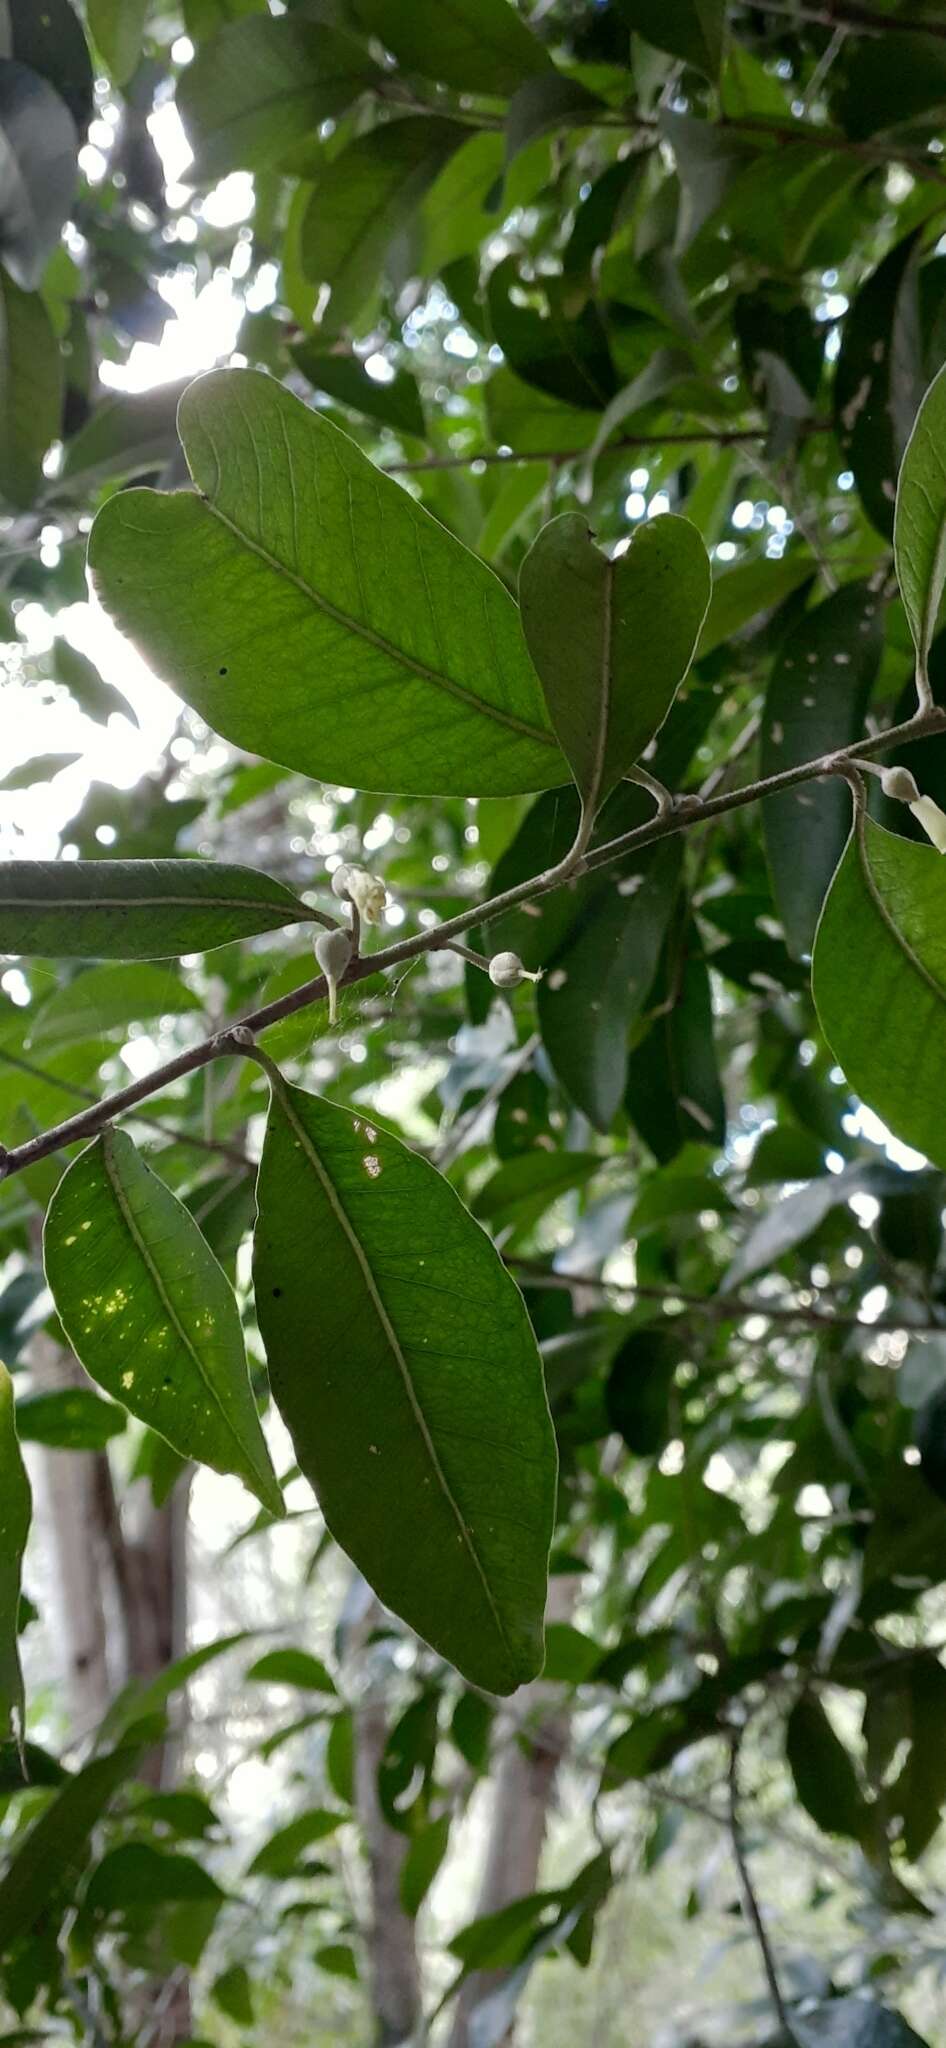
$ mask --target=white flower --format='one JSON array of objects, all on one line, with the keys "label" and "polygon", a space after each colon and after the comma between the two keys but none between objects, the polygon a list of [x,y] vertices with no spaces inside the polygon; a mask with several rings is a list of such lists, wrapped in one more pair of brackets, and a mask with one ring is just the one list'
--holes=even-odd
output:
[{"label": "white flower", "polygon": [[367,925],[379,925],[382,919],[387,893],[384,881],[378,876],[357,865],[344,864],[335,871],[332,880],[333,893],[341,897],[348,897],[357,910],[362,921]]},{"label": "white flower", "polygon": [[540,974],[526,970],[518,956],[509,950],[496,955],[490,960],[488,972],[491,983],[496,987],[502,989],[513,989],[526,980],[536,982],[541,978]]},{"label": "white flower", "polygon": [[934,799],[928,796],[920,796],[914,801],[910,802],[909,809],[940,854],[946,853],[946,815]]}]

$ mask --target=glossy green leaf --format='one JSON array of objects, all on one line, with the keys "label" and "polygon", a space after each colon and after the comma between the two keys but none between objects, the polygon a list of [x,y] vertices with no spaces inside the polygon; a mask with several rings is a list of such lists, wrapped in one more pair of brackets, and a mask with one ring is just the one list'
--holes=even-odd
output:
[{"label": "glossy green leaf", "polygon": [[21,1440],[41,1443],[52,1448],[102,1450],[113,1437],[124,1432],[127,1424],[127,1412],[114,1403],[103,1400],[89,1388],[77,1387],[54,1392],[35,1394],[19,1398],[16,1408],[16,1425]]},{"label": "glossy green leaf", "polygon": [[291,1877],[308,1849],[333,1834],[348,1818],[347,1814],[326,1809],[313,1809],[298,1816],[274,1833],[251,1861],[247,1872],[248,1876],[265,1876],[280,1879]]},{"label": "glossy green leaf", "polygon": [[493,96],[512,93],[528,76],[551,69],[551,61],[542,44],[533,36],[508,0],[452,0],[447,8],[437,0],[415,0],[407,7],[399,0],[354,0],[356,17],[364,29],[379,39],[407,71],[443,82],[460,92],[479,92]]},{"label": "glossy green leaf", "polygon": [[128,1136],[109,1128],[72,1165],[59,1184],[47,1215],[44,1240],[46,1273],[62,1324],[80,1360],[98,1383],[181,1452],[221,1471],[238,1473],[270,1512],[281,1514],[282,1504],[251,1393],[237,1303],[222,1271],[186,1210],[138,1156]]},{"label": "glossy green leaf", "polygon": [[153,960],[209,949],[311,917],[306,907],[285,885],[252,869],[207,860],[113,860],[0,863],[0,952],[90,959]]},{"label": "glossy green leaf", "polygon": [[674,4],[667,6],[660,0],[619,0],[619,12],[632,29],[662,50],[703,72],[715,82],[719,77],[726,9],[724,0],[674,0]]},{"label": "glossy green leaf", "polygon": [[537,1012],[544,1046],[556,1074],[578,1106],[599,1130],[608,1132],[620,1106],[627,1082],[629,1030],[646,1003],[678,891],[682,856],[680,841],[671,840],[641,856],[637,868],[597,896],[577,925],[569,942],[555,955],[537,990]]},{"label": "glossy green leaf", "polygon": [[472,1680],[492,1691],[509,1692],[540,1668],[547,1557],[555,1495],[555,1453],[538,1356],[519,1293],[484,1235],[434,1168],[361,1118],[273,1079],[272,1104],[260,1172],[254,1269],[257,1309],[275,1397],[290,1430],[300,1466],[317,1492],[329,1527],[381,1598]]},{"label": "glossy green leaf", "polygon": [[261,171],[285,158],[293,145],[309,138],[324,120],[336,118],[380,75],[362,45],[338,30],[295,13],[276,17],[254,14],[226,25],[201,48],[181,78],[177,96],[178,108],[196,158],[196,174],[205,182],[216,180],[235,170]]},{"label": "glossy green leaf", "polygon": [[903,459],[898,484],[894,526],[894,551],[898,579],[916,649],[918,677],[928,684],[928,660],[946,582],[946,368],[932,383],[921,405]]},{"label": "glossy green leaf", "polygon": [[58,343],[45,306],[38,293],[24,291],[4,272],[0,274],[0,496],[15,508],[30,509],[42,488],[42,458],[61,429],[62,381]]},{"label": "glossy green leaf", "polygon": [[287,1648],[268,1652],[248,1669],[245,1679],[281,1684],[333,1695],[336,1690],[333,1680],[321,1660],[299,1649]]},{"label": "glossy green leaf", "polygon": [[946,1106],[941,1081],[946,1051],[946,894],[942,858],[932,846],[921,845],[887,832],[866,816],[858,817],[829,893],[817,933],[813,963],[813,992],[823,1031],[851,1086],[898,1136],[946,1168]]},{"label": "glossy green leaf", "polygon": [[627,551],[612,559],[595,547],[582,516],[565,512],[544,528],[526,556],[519,576],[523,628],[559,742],[571,768],[588,818],[593,817],[660,728],[689,666],[710,599],[710,570],[705,548],[694,526],[670,514],[639,527]]},{"label": "glossy green leaf", "polygon": [[141,1751],[138,1745],[128,1744],[97,1758],[65,1781],[14,1850],[0,1880],[0,1955],[7,1955],[14,1944],[34,1929],[60,1894],[68,1895],[66,1888],[84,1863],[92,1830],[126,1778],[134,1769]]},{"label": "glossy green leaf", "polygon": [[198,491],[164,496],[131,491],[115,495],[100,514],[90,539],[89,566],[98,596],[155,667],[209,723],[235,743],[313,775],[370,789],[468,795],[505,793],[553,785],[565,776],[511,597],[496,577],[393,481],[382,476],[348,437],[264,375],[224,370],[192,384],[181,405],[180,430]]},{"label": "glossy green leaf", "polygon": [[93,42],[111,78],[119,85],[124,85],[138,65],[142,54],[142,39],[150,0],[87,0],[87,19]]},{"label": "glossy green leaf", "polygon": [[426,425],[416,379],[406,370],[397,370],[386,382],[369,376],[360,357],[325,352],[312,342],[304,342],[293,349],[292,354],[298,368],[313,387],[367,419],[421,439],[426,434]]},{"label": "glossy green leaf", "polygon": [[299,251],[304,274],[313,284],[330,289],[327,309],[320,315],[319,330],[334,333],[356,324],[380,277],[389,243],[410,221],[448,157],[468,138],[465,126],[435,115],[416,115],[385,123],[356,138],[313,182],[300,229]]},{"label": "glossy green leaf", "polygon": [[29,1045],[37,1050],[68,1045],[96,1038],[128,1025],[169,1014],[179,1014],[202,1009],[201,999],[183,983],[173,969],[143,963],[136,965],[111,965],[89,968],[61,986],[45,1001],[29,1033]]},{"label": "glossy green leaf", "polygon": [[[884,607],[868,582],[845,585],[804,616],[778,649],[766,696],[760,752],[760,771],[767,776],[852,744],[863,735],[866,710],[883,651]],[[849,793],[836,778],[767,797],[763,804],[763,826],[776,906],[792,953],[798,958],[810,953],[822,904],[848,834]]]},{"label": "glossy green leaf", "polygon": [[71,208],[76,185],[78,136],[71,113],[51,84],[26,63],[0,57],[0,260],[18,286],[29,293],[38,287]]},{"label": "glossy green leaf", "polygon": [[24,1696],[18,1646],[18,1639],[22,1560],[31,1521],[31,1490],[20,1451],[14,1413],[13,1384],[5,1367],[0,1363],[0,1740],[5,1741],[13,1732],[20,1741],[24,1732]]}]

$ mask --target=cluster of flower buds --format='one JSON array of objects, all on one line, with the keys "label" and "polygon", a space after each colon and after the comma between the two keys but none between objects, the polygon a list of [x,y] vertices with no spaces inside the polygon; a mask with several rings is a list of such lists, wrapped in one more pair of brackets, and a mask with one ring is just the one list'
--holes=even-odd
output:
[{"label": "cluster of flower buds", "polygon": [[333,893],[341,899],[350,901],[355,907],[362,922],[372,927],[381,923],[386,901],[387,891],[382,878],[357,865],[343,863],[333,872],[331,884]]},{"label": "cluster of flower buds", "polygon": [[878,778],[884,793],[890,799],[906,803],[911,812],[939,853],[946,853],[946,814],[933,798],[921,794],[911,772],[899,765],[880,769]]}]

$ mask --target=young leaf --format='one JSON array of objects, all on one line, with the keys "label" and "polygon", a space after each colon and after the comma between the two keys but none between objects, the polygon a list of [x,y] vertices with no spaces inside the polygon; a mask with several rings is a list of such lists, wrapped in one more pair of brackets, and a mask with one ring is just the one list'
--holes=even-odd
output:
[{"label": "young leaf", "polygon": [[904,456],[899,476],[894,523],[894,552],[898,579],[916,650],[918,678],[928,687],[928,660],[946,580],[946,367],[932,383],[920,407]]},{"label": "young leaf", "polygon": [[[805,616],[781,645],[771,675],[764,709],[760,766],[765,777],[850,744],[862,736],[866,708],[883,649],[884,607],[867,582],[846,585]],[[831,778],[768,798],[763,802],[763,826],[775,900],[791,952],[798,958],[810,952],[823,901],[846,840],[849,799],[839,778]]]},{"label": "young leaf", "polygon": [[626,553],[611,559],[595,547],[582,515],[566,512],[545,526],[525,558],[520,575],[521,622],[541,682],[552,723],[581,795],[584,812],[591,818],[661,727],[691,660],[710,599],[711,581],[707,550],[693,525],[671,514],[641,526]]},{"label": "young leaf", "polygon": [[382,476],[350,438],[271,379],[251,371],[221,371],[197,380],[181,400],[180,431],[197,491],[163,495],[133,491],[116,493],[101,512],[90,539],[89,564],[97,594],[162,675],[226,738],[311,775],[368,789],[426,794],[499,795],[553,786],[565,777],[513,600],[497,577],[392,480]]},{"label": "young leaf", "polygon": [[282,1513],[282,1501],[261,1430],[250,1385],[238,1308],[229,1284],[188,1212],[142,1161],[128,1136],[109,1128],[86,1149],[62,1177],[47,1214],[44,1243],[46,1273],[60,1319],[79,1359],[97,1382],[183,1454],[223,1472],[237,1473],[272,1514]]},{"label": "young leaf", "polygon": [[0,863],[0,952],[89,959],[146,960],[167,958],[204,950],[310,918],[311,914],[287,886],[253,869],[197,859],[160,860],[92,860]]},{"label": "young leaf", "polygon": [[946,896],[942,858],[934,848],[893,835],[859,812],[824,907],[815,942],[812,979],[814,999],[825,1036],[852,1087],[897,1136],[946,1168],[946,1105],[942,1085],[946,1048]]},{"label": "young leaf", "polygon": [[24,1718],[24,1699],[18,1647],[21,1565],[31,1520],[31,1491],[17,1440],[12,1381],[4,1366],[0,1363],[0,1741],[6,1741],[13,1732],[22,1741]]},{"label": "young leaf", "polygon": [[518,1289],[447,1182],[426,1162],[360,1118],[289,1086],[274,1073],[271,1110],[260,1170],[254,1271],[258,1320],[268,1356],[273,1392],[291,1433],[300,1466],[317,1491],[329,1528],[383,1600],[475,1684],[507,1694],[540,1669],[547,1560],[555,1500],[556,1457],[539,1358]]}]

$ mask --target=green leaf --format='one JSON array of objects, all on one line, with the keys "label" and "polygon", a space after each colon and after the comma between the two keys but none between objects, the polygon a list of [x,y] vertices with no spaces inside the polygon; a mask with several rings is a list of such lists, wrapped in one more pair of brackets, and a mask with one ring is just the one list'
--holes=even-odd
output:
[{"label": "green leaf", "polygon": [[[765,777],[849,745],[862,736],[866,711],[883,650],[884,606],[867,582],[846,585],[805,616],[779,647],[766,696],[760,752],[760,770]],[[849,794],[836,777],[764,799],[763,826],[775,901],[790,951],[798,959],[810,953],[821,907],[847,837]]]},{"label": "green leaf", "polygon": [[632,1330],[614,1357],[604,1394],[610,1426],[618,1431],[631,1451],[640,1457],[654,1457],[663,1449],[670,1434],[670,1403],[676,1367],[680,1361],[680,1342],[662,1329]]},{"label": "green leaf", "polygon": [[299,1649],[287,1648],[269,1652],[251,1666],[245,1674],[247,1680],[276,1683],[331,1694],[336,1692],[335,1684],[321,1660]]},{"label": "green leaf", "polygon": [[321,313],[319,330],[335,333],[356,324],[379,279],[390,242],[407,225],[447,159],[469,137],[465,126],[438,116],[417,115],[382,124],[351,142],[314,180],[300,230],[299,250],[303,273],[313,283],[331,288],[327,310]]},{"label": "green leaf", "polygon": [[[587,304],[575,318],[568,310],[563,285],[555,278],[542,278],[541,291],[545,312],[532,303],[522,304],[524,289],[516,259],[512,256],[496,266],[490,275],[487,296],[492,333],[511,369],[526,382],[571,405],[594,407],[605,405],[615,392],[616,378],[605,327],[595,307]],[[583,520],[575,520],[587,543],[589,537]],[[530,300],[540,289],[537,282],[528,287]]]},{"label": "green leaf", "polygon": [[668,955],[652,993],[658,1018],[630,1054],[625,1104],[629,1118],[663,1165],[673,1159],[687,1141],[720,1146],[725,1142],[726,1114],[715,1049],[711,992],[707,970],[691,932],[683,941],[685,958],[682,964],[677,956],[680,945],[668,943]]},{"label": "green leaf", "polygon": [[178,404],[185,384],[166,384],[146,393],[118,394],[97,406],[66,445],[61,474],[55,481],[55,496],[85,501],[104,481],[119,481],[163,467],[176,451],[176,421]]},{"label": "green leaf", "polygon": [[518,156],[537,139],[562,128],[571,128],[594,124],[603,111],[604,103],[579,80],[550,68],[527,79],[511,97],[506,124],[506,167],[510,170]]},{"label": "green leaf", "polygon": [[111,1402],[104,1401],[89,1388],[78,1387],[23,1397],[17,1401],[16,1420],[20,1440],[37,1442],[54,1448],[100,1450],[114,1437],[126,1429],[127,1415],[124,1409]]},{"label": "green leaf", "polygon": [[15,1420],[12,1382],[6,1368],[0,1363],[0,1740],[4,1741],[12,1734],[22,1743],[25,1711],[22,1675],[19,1662],[18,1639],[22,1560],[31,1521],[31,1490],[19,1448]]},{"label": "green leaf", "polygon": [[106,722],[113,713],[119,713],[137,725],[137,716],[131,704],[121,691],[105,681],[92,661],[62,637],[55,642],[51,662],[55,678],[67,687],[73,700],[86,715],[95,721]]},{"label": "green leaf", "polygon": [[914,121],[918,116],[946,105],[946,53],[936,37],[905,33],[898,27],[898,33],[857,38],[847,56],[842,90],[834,96],[834,109],[848,136],[857,142]]},{"label": "green leaf", "polygon": [[900,2015],[861,1995],[857,1994],[832,2000],[799,2018],[792,2016],[792,2032],[802,2048],[927,2048],[927,2044]]},{"label": "green leaf", "polygon": [[145,1906],[153,1908],[167,1903],[185,1901],[189,1903],[220,1901],[224,1895],[213,1877],[191,1856],[158,1848],[145,1841],[127,1841],[108,1851],[92,1875],[83,1902],[84,1909],[94,1913],[123,1915]]},{"label": "green leaf", "polygon": [[60,1047],[90,1039],[97,1039],[128,1024],[202,1009],[201,999],[181,981],[172,969],[143,963],[138,965],[111,965],[89,968],[61,986],[42,1006],[27,1041],[34,1048]]},{"label": "green leaf", "polygon": [[619,1109],[627,1082],[629,1029],[645,1005],[657,967],[679,886],[682,856],[681,842],[672,840],[645,853],[634,871],[598,895],[583,915],[565,947],[557,952],[537,991],[537,1010],[544,1048],[559,1079],[596,1128],[608,1132]]},{"label": "green leaf", "polygon": [[125,1133],[109,1128],[82,1153],[61,1180],[47,1214],[44,1243],[46,1273],[60,1319],[78,1357],[95,1380],[182,1453],[222,1471],[238,1473],[270,1512],[281,1514],[282,1501],[263,1438],[250,1386],[238,1308],[226,1278],[186,1210],[144,1163]]},{"label": "green leaf", "polygon": [[213,1640],[177,1659],[149,1681],[131,1680],[118,1694],[111,1704],[99,1730],[99,1738],[123,1736],[140,1722],[149,1723],[159,1716],[174,1693],[184,1688],[196,1673],[251,1638],[253,1631],[241,1631]]},{"label": "green leaf", "polygon": [[411,1917],[416,1916],[439,1870],[447,1852],[452,1816],[449,1810],[441,1816],[425,1825],[410,1841],[406,1856],[401,1867],[399,1886],[400,1902],[405,1912]]},{"label": "green leaf", "polygon": [[690,663],[710,599],[710,568],[703,541],[689,522],[669,514],[639,528],[626,552],[612,559],[595,547],[582,516],[565,512],[544,528],[526,556],[519,576],[523,628],[559,742],[572,770],[587,818],[591,819],[661,727]]},{"label": "green leaf", "polygon": [[404,70],[447,84],[459,92],[504,95],[514,92],[529,76],[551,70],[551,61],[542,44],[532,35],[508,0],[451,0],[447,8],[438,0],[412,0],[409,7],[400,0],[354,0],[356,17],[365,31],[377,37],[396,57]]},{"label": "green leaf", "polygon": [[620,13],[631,28],[660,49],[703,72],[715,83],[719,77],[725,21],[725,0],[677,0],[669,7],[660,0],[618,0]]},{"label": "green leaf", "polygon": [[71,766],[81,757],[76,754],[50,754],[32,757],[9,771],[0,781],[0,793],[4,794],[18,792],[50,781],[66,768]]},{"label": "green leaf", "polygon": [[241,1965],[234,1965],[219,1976],[212,1985],[210,1995],[218,2009],[241,2026],[252,2026],[255,2018],[251,1981],[245,1968]]},{"label": "green leaf", "polygon": [[28,293],[38,288],[72,206],[76,183],[78,137],[73,119],[63,100],[46,79],[22,62],[0,57],[0,259],[15,283]]},{"label": "green leaf", "polygon": [[834,384],[834,411],[838,439],[854,474],[865,513],[886,540],[893,530],[897,472],[923,394],[924,382],[919,309],[918,264],[921,231],[898,242],[859,290],[846,317]]},{"label": "green leaf", "polygon": [[150,0],[87,0],[87,20],[94,44],[112,80],[120,86],[125,84],[137,67],[142,55],[142,39]]},{"label": "green leaf", "polygon": [[824,907],[814,948],[812,986],[822,1029],[851,1086],[900,1138],[946,1168],[946,1108],[941,1081],[946,1052],[946,896],[942,858],[933,848],[892,835],[864,815],[858,815]]},{"label": "green leaf", "polygon": [[93,106],[93,77],[90,57],[84,33],[70,0],[19,0],[4,0],[2,12],[4,19],[0,54],[12,57],[51,84],[68,108],[78,129],[85,129]]},{"label": "green leaf", "polygon": [[331,1835],[350,1817],[344,1813],[323,1809],[312,1809],[300,1815],[274,1833],[254,1857],[247,1870],[247,1876],[264,1876],[282,1879],[293,1876],[307,1848]]},{"label": "green leaf", "polygon": [[535,1224],[562,1196],[580,1188],[600,1170],[602,1162],[597,1154],[571,1151],[553,1152],[543,1150],[526,1153],[508,1160],[493,1173],[477,1191],[473,1204],[475,1214],[488,1222],[495,1235],[503,1234],[504,1243],[511,1244],[528,1235]]},{"label": "green leaf", "polygon": [[303,342],[290,351],[297,367],[312,386],[365,418],[403,433],[422,438],[426,435],[426,425],[416,379],[409,371],[399,370],[385,383],[369,375],[359,357],[323,352],[314,342]]},{"label": "green leaf", "polygon": [[820,1174],[806,1185],[786,1194],[751,1228],[725,1273],[722,1285],[726,1291],[734,1290],[758,1273],[770,1271],[787,1253],[808,1240],[821,1226],[834,1209],[847,1203],[851,1195],[861,1189],[862,1177],[859,1168],[836,1174]]},{"label": "green leaf", "polygon": [[93,1828],[138,1760],[140,1745],[128,1744],[96,1759],[65,1781],[15,1849],[0,1880],[0,1955],[7,1955],[14,1943],[30,1933],[51,1910],[51,1903],[82,1867]]},{"label": "green leaf", "polygon": [[946,580],[946,367],[931,385],[920,407],[904,456],[899,476],[894,523],[894,548],[897,576],[916,649],[918,678],[928,685],[928,661]]},{"label": "green leaf", "polygon": [[797,1702],[789,1715],[786,1731],[786,1756],[800,1802],[821,1830],[862,1842],[870,1827],[871,1813],[863,1794],[851,1758],[834,1731],[820,1703],[808,1694]]},{"label": "green leaf", "polygon": [[328,1527],[384,1601],[470,1679],[491,1691],[509,1692],[540,1669],[547,1558],[555,1499],[555,1452],[538,1355],[517,1288],[453,1191],[429,1164],[359,1117],[288,1086],[274,1074],[272,1104],[260,1172],[254,1269],[257,1311],[276,1399],[293,1437],[298,1462],[319,1496]]},{"label": "green leaf", "polygon": [[710,604],[697,649],[696,659],[701,660],[725,644],[754,620],[775,610],[812,576],[811,559],[793,552],[780,561],[750,561],[725,571],[714,579]]},{"label": "green leaf", "polygon": [[348,437],[269,378],[249,371],[223,371],[193,383],[181,404],[180,429],[197,491],[164,496],[131,491],[115,495],[100,513],[90,538],[89,565],[97,595],[154,666],[213,727],[235,743],[320,778],[388,792],[498,795],[554,785],[564,774],[512,599],[498,579],[392,480],[382,476]]},{"label": "green leaf", "polygon": [[201,860],[92,860],[0,863],[0,952],[113,960],[158,960],[213,948],[264,931],[308,920],[312,914],[284,884],[249,868]]},{"label": "green leaf", "polygon": [[318,1968],[333,1976],[357,1982],[359,1978],[359,1971],[354,1951],[350,1945],[345,1943],[331,1943],[320,1946],[315,1952],[313,1959]]},{"label": "green leaf", "polygon": [[325,1760],[326,1775],[330,1786],[340,1800],[351,1806],[354,1798],[354,1720],[350,1711],[346,1710],[335,1715],[332,1722],[326,1747]]},{"label": "green leaf", "polygon": [[214,182],[234,170],[261,171],[285,159],[294,144],[306,141],[323,121],[338,116],[381,75],[362,46],[336,28],[306,19],[298,12],[277,17],[255,14],[228,24],[202,46],[180,79],[177,96],[178,109],[196,158],[196,174],[202,182]]},{"label": "green leaf", "polygon": [[31,509],[43,485],[42,459],[60,430],[62,406],[62,376],[58,343],[43,300],[38,293],[23,291],[4,271],[0,275],[0,496],[17,509]]}]

